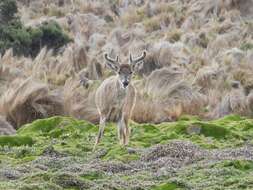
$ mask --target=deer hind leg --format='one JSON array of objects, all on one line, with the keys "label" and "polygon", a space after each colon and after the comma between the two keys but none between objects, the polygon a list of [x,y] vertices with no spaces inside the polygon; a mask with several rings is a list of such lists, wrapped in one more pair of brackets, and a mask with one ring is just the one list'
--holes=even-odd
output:
[{"label": "deer hind leg", "polygon": [[95,144],[94,143],[93,151],[94,151],[97,145],[100,141],[103,135],[106,121],[106,117],[104,116],[100,116],[99,133],[98,131],[98,133]]}]

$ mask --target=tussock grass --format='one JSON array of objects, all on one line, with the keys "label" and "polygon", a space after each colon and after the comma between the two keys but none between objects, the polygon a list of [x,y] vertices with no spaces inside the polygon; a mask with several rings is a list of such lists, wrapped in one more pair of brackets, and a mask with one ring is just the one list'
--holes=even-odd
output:
[{"label": "tussock grass", "polygon": [[[251,42],[251,22],[247,20],[250,10],[245,6],[251,3],[247,0],[246,5],[236,1],[193,1],[181,2],[177,1],[169,2],[161,1],[140,3],[127,1],[77,1],[63,1],[19,2],[19,13],[23,23],[32,26],[49,19],[53,20],[62,25],[74,41],[58,50],[57,54],[45,47],[41,47],[39,54],[34,58],[14,56],[11,49],[1,55],[0,64],[0,90],[1,98],[0,102],[4,108],[1,114],[16,127],[34,119],[17,119],[20,111],[16,107],[24,107],[29,102],[33,102],[50,99],[49,103],[43,103],[42,108],[37,108],[35,119],[52,115],[51,110],[55,100],[57,105],[65,105],[54,114],[68,115],[94,122],[98,122],[98,115],[93,99],[97,86],[106,78],[114,73],[108,71],[104,63],[104,52],[110,53],[113,57],[119,54],[122,63],[128,60],[129,51],[136,55],[145,48],[148,52],[144,62],[144,66],[137,73],[133,80],[138,92],[138,99],[134,109],[133,120],[140,123],[144,122],[159,123],[165,121],[174,121],[184,114],[195,114],[204,118],[211,118],[218,109],[221,115],[236,113],[243,115],[252,115],[251,110],[252,68],[250,64],[252,59]],[[21,92],[20,87],[13,84],[27,80],[31,77],[43,85],[41,93],[32,93]],[[241,88],[233,95],[234,91],[230,84],[234,81],[240,81]],[[34,85],[29,83],[24,91],[28,91]],[[232,110],[224,108],[229,105],[234,105]],[[224,95],[232,96],[226,101]],[[12,100],[19,102],[17,106]],[[247,100],[242,104],[241,99]],[[31,107],[37,107],[31,103]]]}]

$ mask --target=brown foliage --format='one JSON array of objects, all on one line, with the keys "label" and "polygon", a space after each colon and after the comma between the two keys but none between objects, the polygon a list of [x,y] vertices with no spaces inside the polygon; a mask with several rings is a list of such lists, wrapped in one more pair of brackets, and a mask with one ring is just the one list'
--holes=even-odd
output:
[{"label": "brown foliage", "polygon": [[[112,57],[120,54],[120,62],[126,63],[130,52],[136,56],[145,49],[147,53],[143,66],[137,73],[133,80],[137,90],[137,100],[133,112],[132,119],[137,122],[151,122],[156,123],[175,120],[183,114],[196,114],[202,117],[215,118],[232,113],[252,116],[252,91],[253,87],[252,46],[252,32],[253,26],[251,21],[252,15],[252,0],[208,0],[166,1],[160,0],[143,2],[139,1],[83,1],[79,0],[71,1],[61,0],[57,1],[43,0],[39,2],[34,0],[28,1],[20,0],[19,7],[22,20],[26,25],[34,26],[38,23],[51,19],[56,20],[73,38],[74,42],[63,48],[58,55],[54,55],[52,51],[42,47],[40,54],[34,59],[13,56],[12,50],[8,50],[0,59],[0,95],[1,113],[15,128],[32,120],[57,114],[68,115],[97,123],[98,115],[94,101],[94,97],[98,84],[113,73],[107,71],[104,63],[103,54],[107,53]],[[235,88],[229,84],[234,80],[239,81],[242,86]]]},{"label": "brown foliage", "polygon": [[11,123],[16,129],[22,125],[33,121],[39,118],[44,118],[49,117],[55,115],[63,115],[63,108],[60,94],[56,92],[50,91],[47,85],[36,81],[32,78],[27,78],[26,80],[22,80],[18,79],[11,83],[9,89],[2,95],[1,100],[0,110],[1,114],[5,116],[7,121]]},{"label": "brown foliage", "polygon": [[12,135],[16,133],[16,130],[7,122],[3,116],[0,116],[0,135]]},{"label": "brown foliage", "polygon": [[99,119],[99,115],[95,104],[95,94],[98,84],[87,79],[86,80],[82,79],[84,83],[83,82],[83,86],[82,86],[79,78],[78,77],[74,77],[67,80],[63,89],[64,101],[64,106],[65,114],[81,119],[85,119],[86,120],[94,123],[98,123]]}]

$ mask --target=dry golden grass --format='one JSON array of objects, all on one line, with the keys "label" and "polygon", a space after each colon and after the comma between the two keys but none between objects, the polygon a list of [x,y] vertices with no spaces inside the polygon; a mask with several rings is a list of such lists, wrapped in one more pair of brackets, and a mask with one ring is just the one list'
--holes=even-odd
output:
[{"label": "dry golden grass", "polygon": [[95,104],[95,95],[96,89],[99,85],[95,82],[89,81],[90,80],[84,81],[87,83],[82,85],[80,79],[77,77],[73,77],[75,78],[70,78],[67,80],[63,89],[64,104],[64,108],[65,114],[81,119],[85,119],[86,120],[94,123],[98,123],[99,119],[99,115]]},{"label": "dry golden grass", "polygon": [[[249,2],[216,0],[200,1],[167,1],[159,0],[140,4],[136,1],[100,1],[94,0],[84,1],[80,0],[66,1],[60,5],[55,1],[31,1],[30,7],[20,3],[20,12],[24,23],[33,26],[50,16],[61,24],[75,41],[63,48],[60,54],[56,55],[50,50],[43,48],[34,60],[28,57],[14,57],[12,50],[8,50],[4,55],[0,56],[0,94],[1,114],[16,128],[37,118],[46,117],[57,114],[68,115],[93,122],[98,123],[98,115],[94,100],[96,89],[102,80],[113,74],[105,68],[103,55],[106,51],[114,57],[119,54],[122,63],[128,60],[129,51],[137,56],[143,49],[147,49],[147,56],[144,61],[144,66],[137,73],[133,80],[138,92],[137,100],[133,112],[132,119],[137,122],[151,122],[156,123],[175,120],[183,114],[195,114],[205,118],[219,117],[226,114],[235,113],[243,115],[252,115],[252,101],[253,77],[252,59],[253,55],[251,46],[252,40],[252,22],[243,18],[250,18]],[[230,84],[234,80],[239,81],[241,85],[240,89],[233,88]]]},{"label": "dry golden grass", "polygon": [[0,135],[12,135],[16,133],[16,130],[12,127],[14,126],[12,126],[7,122],[3,116],[0,116]]},{"label": "dry golden grass", "polygon": [[229,114],[234,114],[245,115],[249,115],[250,112],[248,103],[247,102],[247,98],[245,94],[244,93],[243,89],[239,88],[240,89],[234,89],[232,90],[223,97],[220,104],[217,105],[212,114],[212,118],[219,118]]},{"label": "dry golden grass", "polygon": [[32,78],[28,78],[24,80],[17,79],[11,83],[7,91],[1,96],[0,113],[5,116],[7,121],[11,123],[15,128],[17,128],[24,124],[31,122],[39,118],[44,118],[49,117],[55,115],[63,115],[63,109],[61,93],[57,93],[56,91],[50,91],[47,85],[37,81]]},{"label": "dry golden grass", "polygon": [[165,34],[165,39],[173,43],[179,41],[181,37],[182,33],[183,32],[179,29],[174,29],[176,30],[169,31],[169,32]]},{"label": "dry golden grass", "polygon": [[159,16],[154,16],[156,17],[152,17],[144,20],[143,24],[144,24],[146,31],[147,32],[151,32],[156,31],[160,29],[161,29],[161,21]]},{"label": "dry golden grass", "polygon": [[135,23],[142,22],[145,17],[144,9],[138,9],[134,8],[124,13],[123,14],[121,17],[122,23],[123,23],[129,27],[133,25]]}]

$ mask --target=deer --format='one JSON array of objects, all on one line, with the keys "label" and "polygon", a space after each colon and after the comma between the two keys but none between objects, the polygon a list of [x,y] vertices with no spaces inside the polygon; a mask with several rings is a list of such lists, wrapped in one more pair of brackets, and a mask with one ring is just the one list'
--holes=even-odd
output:
[{"label": "deer", "polygon": [[136,91],[135,87],[131,83],[131,79],[133,75],[141,66],[146,55],[146,51],[143,51],[142,55],[136,58],[132,57],[131,52],[129,55],[129,63],[125,63],[121,64],[119,60],[119,56],[116,56],[116,59],[109,57],[107,53],[103,54],[106,62],[106,66],[110,68],[116,74],[104,80],[98,88],[95,94],[95,103],[100,117],[98,134],[96,138],[95,144],[92,151],[94,151],[97,145],[100,141],[103,135],[106,123],[114,112],[115,120],[117,124],[118,137],[120,145],[128,145],[129,141],[130,131],[128,126],[128,122],[131,117],[131,115],[136,99]]}]

